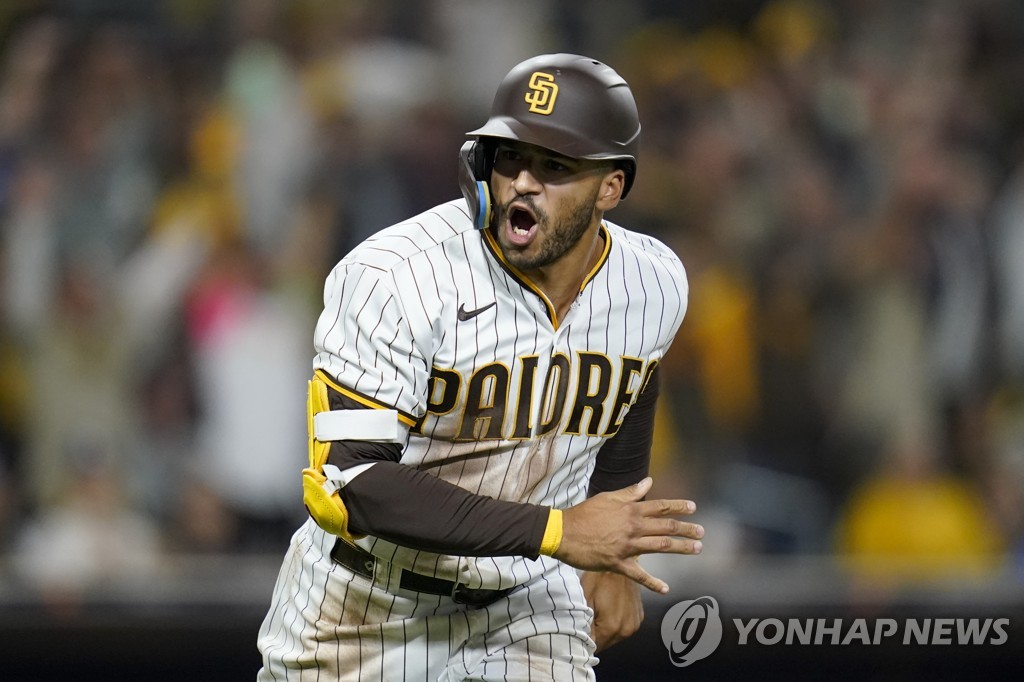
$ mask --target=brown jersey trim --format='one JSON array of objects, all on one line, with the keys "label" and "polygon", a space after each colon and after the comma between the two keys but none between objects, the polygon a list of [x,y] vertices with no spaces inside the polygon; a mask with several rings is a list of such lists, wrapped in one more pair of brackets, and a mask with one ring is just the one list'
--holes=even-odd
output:
[{"label": "brown jersey trim", "polygon": [[397,411],[399,420],[411,427],[416,425],[417,421],[413,415],[400,410],[395,407],[379,401],[371,397],[350,389],[344,387],[335,382],[323,369],[316,369],[314,375],[326,383],[328,387],[337,393],[342,395],[356,403],[358,407],[373,409],[393,409]]},{"label": "brown jersey trim", "polygon": [[[402,454],[402,447],[396,443],[350,440],[330,441],[327,461],[343,470],[349,467],[369,462],[388,461],[399,461]],[[336,385],[332,384],[328,386],[328,403],[331,410],[341,410],[371,409],[350,395],[347,391],[341,392]]]},{"label": "brown jersey trim", "polygon": [[604,247],[602,253],[597,262],[590,272],[585,277],[580,286],[581,293],[585,289],[587,285],[596,275],[602,268],[608,260],[611,247],[611,236],[604,222],[601,222],[600,228],[604,241]]}]

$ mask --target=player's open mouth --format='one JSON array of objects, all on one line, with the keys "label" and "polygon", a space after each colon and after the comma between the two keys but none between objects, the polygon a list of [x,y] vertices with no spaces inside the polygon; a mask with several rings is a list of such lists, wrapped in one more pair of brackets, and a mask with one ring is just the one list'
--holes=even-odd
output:
[{"label": "player's open mouth", "polygon": [[527,208],[520,205],[510,207],[508,221],[508,231],[509,239],[514,245],[523,246],[529,244],[536,232],[537,226],[537,220],[533,213]]}]

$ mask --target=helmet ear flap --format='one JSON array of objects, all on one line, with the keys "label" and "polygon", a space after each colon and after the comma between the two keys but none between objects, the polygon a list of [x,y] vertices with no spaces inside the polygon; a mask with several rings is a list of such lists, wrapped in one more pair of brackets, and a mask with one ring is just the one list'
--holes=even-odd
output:
[{"label": "helmet ear flap", "polygon": [[492,146],[481,140],[465,142],[460,151],[459,174],[460,188],[466,200],[475,228],[482,229],[488,227],[491,221],[492,209],[492,201],[488,183],[493,162]]}]

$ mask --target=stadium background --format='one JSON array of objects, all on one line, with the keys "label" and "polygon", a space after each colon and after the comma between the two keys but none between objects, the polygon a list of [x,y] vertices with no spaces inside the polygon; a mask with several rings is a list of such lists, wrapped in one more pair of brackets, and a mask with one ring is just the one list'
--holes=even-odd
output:
[{"label": "stadium background", "polygon": [[[708,536],[703,556],[656,563],[674,591],[648,601],[645,629],[603,656],[602,680],[785,677],[949,678],[974,673],[996,678],[1024,668],[1024,191],[1024,8],[1014,0],[833,1],[399,0],[153,0],[8,0],[0,5],[0,669],[2,679],[250,679],[259,665],[254,638],[289,533],[303,516],[298,470],[305,457],[304,393],[323,276],[338,257],[370,231],[456,195],[455,163],[463,132],[482,121],[496,84],[511,65],[534,53],[569,50],[605,60],[632,83],[645,127],[637,186],[611,219],[658,236],[680,252],[691,279],[691,309],[669,359],[653,467],[657,490],[696,499]],[[737,646],[730,618],[929,618],[1010,617],[1009,641],[1003,646]],[[671,667],[660,637],[661,616],[674,602],[714,595],[727,624],[718,652],[684,670]]]}]

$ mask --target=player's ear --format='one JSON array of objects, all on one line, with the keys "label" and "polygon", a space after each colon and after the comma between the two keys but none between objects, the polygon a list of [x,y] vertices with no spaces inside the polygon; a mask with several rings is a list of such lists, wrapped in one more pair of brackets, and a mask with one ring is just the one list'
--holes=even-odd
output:
[{"label": "player's ear", "polygon": [[596,208],[602,211],[607,211],[615,207],[621,199],[625,183],[625,172],[620,168],[615,167],[610,169],[602,178],[597,200],[596,204]]}]

